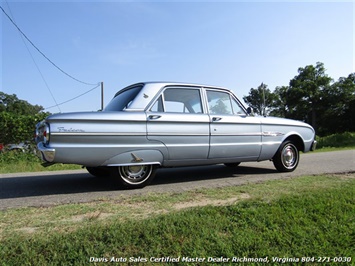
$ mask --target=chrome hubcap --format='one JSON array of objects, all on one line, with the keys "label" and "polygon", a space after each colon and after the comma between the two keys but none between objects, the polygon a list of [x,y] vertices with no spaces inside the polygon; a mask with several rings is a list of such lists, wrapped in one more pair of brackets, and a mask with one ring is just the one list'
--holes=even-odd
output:
[{"label": "chrome hubcap", "polygon": [[289,145],[285,146],[282,152],[282,162],[285,167],[289,169],[292,169],[296,163],[298,159],[298,156],[296,148],[292,145]]},{"label": "chrome hubcap", "polygon": [[119,172],[121,176],[124,181],[130,184],[135,184],[135,185],[143,183],[151,174],[152,170],[152,166],[148,165],[136,165],[132,166],[125,166],[119,167]]}]

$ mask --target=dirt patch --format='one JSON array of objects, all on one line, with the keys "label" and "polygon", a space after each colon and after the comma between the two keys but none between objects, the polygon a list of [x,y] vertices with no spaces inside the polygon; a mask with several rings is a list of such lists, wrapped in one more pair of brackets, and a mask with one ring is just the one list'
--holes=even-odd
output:
[{"label": "dirt patch", "polygon": [[77,222],[81,222],[85,220],[103,220],[113,215],[112,213],[105,213],[98,211],[94,211],[96,212],[91,212],[80,215],[77,215],[73,216],[69,219],[64,220],[64,221]]},{"label": "dirt patch", "polygon": [[38,228],[32,227],[22,227],[24,228],[20,228],[17,230],[28,234],[32,234],[36,232]]},{"label": "dirt patch", "polygon": [[355,172],[347,172],[349,173],[339,174],[335,174],[332,176],[342,179],[351,179],[355,178]]},{"label": "dirt patch", "polygon": [[210,206],[225,206],[230,205],[241,200],[250,198],[250,196],[248,193],[244,193],[235,197],[222,200],[210,199],[205,198],[189,202],[184,202],[176,204],[173,207],[178,210],[195,207],[200,207],[212,205]]}]

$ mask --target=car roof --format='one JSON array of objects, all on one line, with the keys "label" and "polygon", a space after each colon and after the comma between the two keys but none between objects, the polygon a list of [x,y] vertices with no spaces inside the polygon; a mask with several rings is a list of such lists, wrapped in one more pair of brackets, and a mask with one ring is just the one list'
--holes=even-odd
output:
[{"label": "car roof", "polygon": [[145,82],[139,82],[128,86],[124,88],[116,93],[115,97],[124,91],[138,86],[142,86],[143,88],[137,95],[130,105],[126,110],[129,111],[140,111],[145,110],[158,95],[162,88],[169,87],[175,87],[173,86],[182,87],[188,87],[203,88],[223,90],[232,93],[232,91],[228,89],[221,87],[201,84],[181,82],[177,82],[155,81],[147,81]]},{"label": "car roof", "polygon": [[187,87],[191,86],[195,87],[212,88],[221,89],[230,91],[231,90],[224,87],[211,85],[195,83],[185,82],[180,82],[162,81],[144,81],[146,82],[141,82],[136,84],[152,84],[159,85],[163,87],[168,86],[175,86],[173,85],[182,86],[187,86]]}]

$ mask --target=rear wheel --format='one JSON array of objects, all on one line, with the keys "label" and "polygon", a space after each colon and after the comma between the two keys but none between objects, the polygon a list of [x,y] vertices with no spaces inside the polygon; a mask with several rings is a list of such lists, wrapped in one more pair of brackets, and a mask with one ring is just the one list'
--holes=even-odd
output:
[{"label": "rear wheel", "polygon": [[118,181],[122,187],[134,189],[135,188],[142,188],[148,185],[153,179],[155,175],[156,169],[156,165],[132,165],[130,166],[119,166],[115,169],[114,174],[118,180]]},{"label": "rear wheel", "polygon": [[293,143],[292,141],[284,141],[286,142],[282,143],[280,147],[276,153],[273,158],[273,162],[276,169],[281,172],[290,172],[294,171],[297,167],[299,162],[299,152],[297,148]]}]

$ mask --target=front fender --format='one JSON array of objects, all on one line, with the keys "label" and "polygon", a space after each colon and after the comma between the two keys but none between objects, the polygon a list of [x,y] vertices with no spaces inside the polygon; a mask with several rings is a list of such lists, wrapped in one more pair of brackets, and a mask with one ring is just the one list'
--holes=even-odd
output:
[{"label": "front fender", "polygon": [[313,140],[307,140],[306,142],[303,136],[308,136],[305,134],[301,134],[295,131],[291,131],[284,134],[281,132],[279,133],[263,135],[262,140],[262,147],[260,155],[258,161],[268,160],[272,159],[274,155],[277,151],[282,143],[287,140],[292,140],[296,143],[295,144],[299,150],[304,152],[309,151],[310,146]]},{"label": "front fender", "polygon": [[117,155],[105,161],[101,166],[117,166],[138,165],[147,165],[149,164],[162,165],[164,158],[162,153],[158,150],[132,150],[134,151],[125,152]]}]

